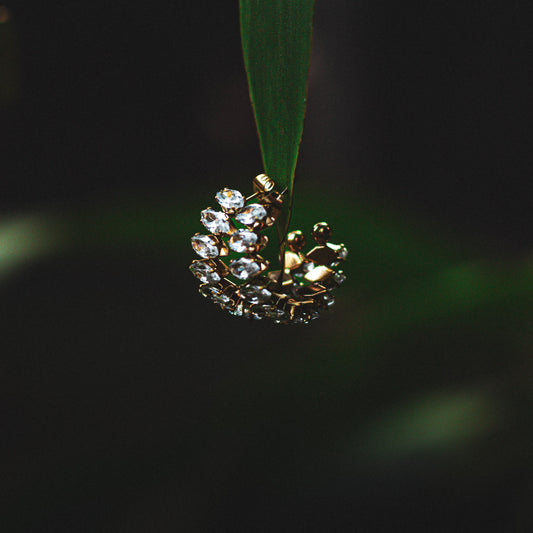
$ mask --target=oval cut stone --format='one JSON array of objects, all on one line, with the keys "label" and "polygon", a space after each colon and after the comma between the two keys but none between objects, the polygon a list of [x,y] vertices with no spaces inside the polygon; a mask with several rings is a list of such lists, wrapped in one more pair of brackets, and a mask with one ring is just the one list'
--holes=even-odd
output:
[{"label": "oval cut stone", "polygon": [[285,311],[282,310],[275,307],[265,306],[263,307],[265,315],[266,316],[274,320],[278,320],[284,318],[286,315]]},{"label": "oval cut stone", "polygon": [[191,243],[194,250],[197,254],[204,258],[213,258],[219,256],[219,251],[217,245],[217,241],[212,236],[197,234],[191,238]]},{"label": "oval cut stone", "polygon": [[203,262],[195,262],[189,267],[191,272],[201,281],[204,283],[212,284],[220,282],[221,278],[219,274],[208,264]]},{"label": "oval cut stone", "polygon": [[310,320],[315,320],[319,318],[320,318],[320,313],[318,311],[314,310],[315,311],[311,311],[309,315]]},{"label": "oval cut stone", "polygon": [[242,303],[239,303],[234,309],[230,309],[229,312],[231,314],[234,316],[243,316],[244,311]]},{"label": "oval cut stone", "polygon": [[299,315],[295,315],[292,319],[292,323],[297,324],[309,324],[309,319],[305,316]]},{"label": "oval cut stone", "polygon": [[216,211],[210,208],[207,208],[201,212],[201,222],[211,233],[216,234],[224,234],[230,232],[229,216],[222,212]]},{"label": "oval cut stone", "polygon": [[227,295],[225,295],[219,287],[209,286],[202,286],[200,289],[201,293],[206,297],[221,305],[228,304],[231,300]]},{"label": "oval cut stone", "polygon": [[340,285],[341,284],[346,280],[346,276],[342,271],[338,271],[340,272],[335,273],[333,278],[336,283]]},{"label": "oval cut stone", "polygon": [[244,197],[239,191],[227,188],[224,188],[216,194],[215,198],[219,204],[223,207],[227,209],[238,209],[244,206]]},{"label": "oval cut stone", "polygon": [[340,260],[345,260],[348,256],[348,249],[344,246],[343,246],[339,249],[338,254],[338,256]]},{"label": "oval cut stone", "polygon": [[248,284],[250,285],[245,285],[239,289],[238,294],[243,298],[253,304],[265,303],[269,301],[272,295],[272,293],[267,289],[259,285],[253,284]]},{"label": "oval cut stone", "polygon": [[251,225],[258,221],[263,220],[267,215],[266,209],[262,205],[255,203],[256,204],[251,204],[243,208],[236,216],[236,220],[242,224],[247,225]]},{"label": "oval cut stone", "polygon": [[232,234],[228,241],[229,247],[234,251],[239,253],[243,253],[247,252],[249,248],[255,246],[258,240],[257,234],[251,231],[244,229],[240,229]]},{"label": "oval cut stone", "polygon": [[334,296],[329,293],[325,293],[322,297],[323,302],[327,308],[331,308],[334,305],[335,301]]},{"label": "oval cut stone", "polygon": [[294,277],[299,278],[303,277],[314,269],[316,265],[313,262],[309,261],[308,262],[304,262],[299,268],[294,271]]},{"label": "oval cut stone", "polygon": [[252,259],[245,257],[232,261],[229,266],[231,273],[237,278],[245,280],[259,273],[261,269],[260,265]]}]

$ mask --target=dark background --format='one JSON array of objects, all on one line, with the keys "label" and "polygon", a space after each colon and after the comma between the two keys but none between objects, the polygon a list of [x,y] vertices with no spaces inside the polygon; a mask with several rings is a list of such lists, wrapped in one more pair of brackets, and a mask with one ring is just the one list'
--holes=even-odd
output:
[{"label": "dark background", "polygon": [[327,217],[352,252],[336,312],[307,328],[285,328],[229,318],[199,297],[187,267],[192,257],[187,238],[200,228],[197,215],[221,186],[247,190],[250,178],[262,170],[240,49],[237,2],[114,2],[7,3],[0,26],[0,253],[1,365],[0,392],[2,521],[7,532],[182,531],[529,531],[533,528],[531,462],[532,307],[531,134],[531,8],[528,2],[442,2],[318,1],[306,123],[297,174],[296,197],[302,225]]}]

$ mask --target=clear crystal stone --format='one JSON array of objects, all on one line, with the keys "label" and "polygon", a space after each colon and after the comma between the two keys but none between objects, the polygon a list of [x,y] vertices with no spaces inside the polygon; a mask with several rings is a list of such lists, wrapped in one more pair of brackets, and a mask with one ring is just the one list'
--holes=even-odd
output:
[{"label": "clear crystal stone", "polygon": [[243,208],[236,216],[236,220],[241,223],[245,225],[251,225],[255,222],[264,219],[267,215],[266,209],[262,205],[255,203],[256,204],[251,204]]},{"label": "clear crystal stone", "polygon": [[343,246],[339,249],[338,254],[338,258],[342,260],[345,260],[348,256],[348,249],[344,246]]},{"label": "clear crystal stone", "polygon": [[274,320],[278,320],[285,317],[286,315],[285,311],[282,310],[274,307],[271,307],[267,305],[263,306],[265,316],[269,318]]},{"label": "clear crystal stone", "polygon": [[315,263],[311,261],[310,261],[303,264],[302,267],[303,272],[306,274],[315,268]]},{"label": "clear crystal stone", "polygon": [[335,273],[333,277],[334,281],[338,284],[340,285],[341,284],[346,280],[346,276],[342,271],[338,271],[340,272]]},{"label": "clear crystal stone", "polygon": [[220,282],[221,278],[219,274],[208,264],[203,262],[194,263],[189,267],[191,271],[198,279],[204,283],[212,284]]},{"label": "clear crystal stone", "polygon": [[234,316],[243,316],[243,313],[244,311],[242,303],[239,303],[234,309],[230,309],[229,312]]},{"label": "clear crystal stone", "polygon": [[245,257],[232,261],[229,266],[231,273],[236,277],[244,280],[249,278],[259,273],[261,269],[260,265],[252,259]]},{"label": "clear crystal stone", "polygon": [[250,285],[245,285],[239,289],[238,293],[240,296],[253,304],[257,304],[264,303],[270,300],[272,293],[267,289],[259,285],[255,284],[248,284]]},{"label": "clear crystal stone", "polygon": [[230,236],[228,243],[230,248],[234,251],[240,253],[245,253],[249,248],[254,246],[257,242],[258,238],[257,234],[251,231],[244,229],[239,229],[234,233]]},{"label": "clear crystal stone", "polygon": [[209,207],[201,212],[201,222],[211,233],[215,234],[228,233],[230,229],[229,217],[225,213],[213,210]]},{"label": "clear crystal stone", "polygon": [[292,320],[292,323],[297,324],[309,324],[309,319],[303,316],[294,316]]},{"label": "clear crystal stone", "polygon": [[325,293],[322,297],[323,301],[326,306],[326,307],[330,308],[334,305],[335,301],[334,297],[330,294],[329,293]]},{"label": "clear crystal stone", "polygon": [[216,193],[216,201],[223,207],[227,209],[238,209],[244,206],[244,197],[239,191],[227,188],[225,188]]},{"label": "clear crystal stone", "polygon": [[228,296],[222,293],[219,294],[215,296],[215,300],[220,303],[226,304],[230,302],[231,300]]},{"label": "clear crystal stone", "polygon": [[207,286],[209,287],[201,287],[201,293],[206,297],[221,305],[224,305],[230,302],[232,300],[226,295],[225,295],[219,287]]},{"label": "clear crystal stone", "polygon": [[311,261],[310,261],[303,263],[298,269],[294,271],[294,275],[296,278],[300,278],[305,276],[308,273],[315,268],[316,264]]},{"label": "clear crystal stone", "polygon": [[217,257],[219,253],[216,240],[212,236],[196,234],[191,239],[191,243],[193,248],[197,254],[204,258],[212,258]]}]

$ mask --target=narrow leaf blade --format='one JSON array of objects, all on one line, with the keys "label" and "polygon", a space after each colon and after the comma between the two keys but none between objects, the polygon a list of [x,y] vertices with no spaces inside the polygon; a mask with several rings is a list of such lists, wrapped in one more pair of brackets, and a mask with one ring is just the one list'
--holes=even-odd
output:
[{"label": "narrow leaf blade", "polygon": [[265,173],[271,177],[282,187],[287,187],[291,196],[297,157],[302,134],[306,103],[307,83],[311,47],[314,0],[240,0],[240,13],[242,46],[249,87],[259,138]]}]

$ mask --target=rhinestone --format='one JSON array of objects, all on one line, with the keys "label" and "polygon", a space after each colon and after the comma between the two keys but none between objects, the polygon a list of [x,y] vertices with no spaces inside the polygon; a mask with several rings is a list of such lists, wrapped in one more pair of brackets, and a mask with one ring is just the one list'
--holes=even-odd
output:
[{"label": "rhinestone", "polygon": [[227,188],[225,188],[216,193],[216,201],[223,207],[227,209],[236,209],[240,208],[244,206],[244,197],[239,191]]},{"label": "rhinestone", "polygon": [[270,291],[263,287],[259,285],[255,284],[248,284],[250,285],[245,285],[239,289],[238,294],[253,304],[265,303],[270,299],[272,295]]},{"label": "rhinestone", "polygon": [[260,265],[252,259],[245,257],[237,260],[232,261],[229,266],[231,273],[236,277],[244,280],[249,278],[259,273],[261,269]]},{"label": "rhinestone", "polygon": [[199,292],[206,298],[211,298],[212,294],[210,290],[208,289],[213,289],[213,287],[206,286],[202,285],[203,286],[200,286]]},{"label": "rhinestone", "polygon": [[274,320],[278,320],[284,317],[285,317],[286,313],[283,310],[266,305],[264,306],[263,307],[265,316]]},{"label": "rhinestone", "polygon": [[231,315],[236,316],[243,316],[243,312],[244,312],[242,303],[239,303],[234,309],[230,309],[229,312]]},{"label": "rhinestone", "polygon": [[258,237],[254,232],[244,229],[239,229],[231,236],[228,242],[230,248],[234,251],[240,253],[245,253],[249,248],[254,246],[257,243]]},{"label": "rhinestone", "polygon": [[327,308],[331,308],[334,305],[335,301],[334,297],[330,294],[328,293],[326,293],[322,296],[323,302]]},{"label": "rhinestone", "polygon": [[338,254],[338,258],[341,260],[345,260],[348,256],[348,251],[346,247],[344,246],[343,246],[339,249]]},{"label": "rhinestone", "polygon": [[255,222],[264,219],[267,215],[266,209],[262,205],[255,203],[257,204],[251,204],[242,209],[236,216],[236,220],[241,223],[245,225],[251,225]]},{"label": "rhinestone", "polygon": [[218,256],[219,252],[216,241],[213,237],[205,235],[197,234],[191,238],[191,243],[193,248],[197,254],[204,258],[213,258]]},{"label": "rhinestone", "polygon": [[316,264],[311,261],[308,261],[302,265],[302,269],[305,274],[306,274],[315,268]]},{"label": "rhinestone", "polygon": [[228,233],[230,230],[229,217],[224,213],[216,211],[210,208],[207,208],[201,212],[201,222],[211,233],[215,234]]},{"label": "rhinestone", "polygon": [[309,319],[303,316],[294,316],[292,320],[292,323],[297,324],[309,324]]},{"label": "rhinestone", "polygon": [[311,311],[309,315],[309,317],[311,321],[320,318],[320,313],[317,311]]},{"label": "rhinestone", "polygon": [[334,281],[338,284],[340,285],[341,284],[346,280],[346,276],[342,271],[338,271],[340,272],[335,273],[333,277]]},{"label": "rhinestone", "polygon": [[202,287],[201,292],[204,296],[210,298],[216,303],[223,305],[228,303],[232,300],[228,296],[224,294],[220,288],[211,286],[206,287]]},{"label": "rhinestone", "polygon": [[226,305],[227,304],[231,301],[229,297],[228,296],[221,293],[213,297],[214,301],[222,305]]},{"label": "rhinestone", "polygon": [[198,279],[204,283],[212,284],[217,283],[221,280],[220,276],[209,264],[202,262],[196,262],[189,267],[191,271]]},{"label": "rhinestone", "polygon": [[309,262],[302,263],[302,265],[294,272],[294,276],[298,278],[300,278],[304,276],[308,273],[315,268],[316,264],[311,261],[307,261]]}]

